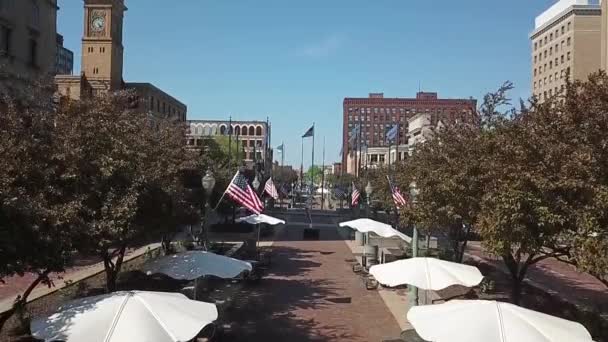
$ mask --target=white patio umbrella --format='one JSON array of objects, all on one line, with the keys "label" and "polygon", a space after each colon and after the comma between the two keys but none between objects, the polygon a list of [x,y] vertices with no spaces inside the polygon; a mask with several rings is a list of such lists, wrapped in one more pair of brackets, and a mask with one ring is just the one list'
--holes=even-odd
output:
[{"label": "white patio umbrella", "polygon": [[259,224],[264,223],[271,225],[285,224],[285,221],[276,218],[268,215],[262,214],[254,214],[249,216],[236,219],[236,222],[244,222],[256,225],[257,229],[257,234],[256,249],[258,245],[260,238],[260,229]]},{"label": "white patio umbrella", "polygon": [[502,302],[478,300],[454,300],[443,304],[412,307],[407,315],[408,320],[423,339],[436,342],[513,342],[517,341],[534,342],[592,342],[590,334],[581,324],[527,309],[511,304]]},{"label": "white patio umbrella", "polygon": [[372,232],[382,237],[388,238],[396,236],[408,243],[411,243],[411,238],[395,229],[391,226],[383,223],[366,218],[351,221],[343,222],[338,225],[341,227],[349,227],[363,233],[367,233]]},{"label": "white patio umbrella", "polygon": [[477,285],[482,281],[483,276],[477,267],[431,258],[418,257],[414,258],[399,260],[385,264],[372,266],[369,272],[380,283],[391,287],[405,284],[412,285],[421,289],[438,291],[452,285],[460,285],[468,287],[472,287]]},{"label": "white patio umbrella", "polygon": [[326,194],[330,193],[330,190],[325,188],[320,188],[316,190],[316,193],[319,194]]},{"label": "white patio umbrella", "polygon": [[236,219],[236,222],[245,222],[251,224],[256,224],[265,223],[271,225],[285,224],[285,221],[268,215],[262,214],[256,215],[258,214],[254,214],[249,216]]},{"label": "white patio umbrella", "polygon": [[214,304],[190,300],[185,296],[177,293],[147,292],[134,291],[132,292],[119,292],[72,301],[63,306],[55,313],[49,316],[35,319],[31,323],[31,330],[34,337],[48,341],[82,342],[128,342],[132,341],[167,342],[188,341],[194,338],[203,328],[217,319],[218,313]]},{"label": "white patio umbrella", "polygon": [[175,279],[193,280],[206,275],[210,275],[226,279],[233,278],[245,271],[251,271],[252,267],[250,263],[240,260],[204,251],[188,251],[186,252],[166,256],[147,262],[142,266],[142,270],[149,275],[156,273],[160,273],[165,274]]}]

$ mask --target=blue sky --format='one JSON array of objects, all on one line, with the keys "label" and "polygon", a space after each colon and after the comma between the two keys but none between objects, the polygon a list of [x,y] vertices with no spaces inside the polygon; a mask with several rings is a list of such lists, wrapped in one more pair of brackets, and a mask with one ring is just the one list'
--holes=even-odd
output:
[{"label": "blue sky", "polygon": [[[407,0],[257,0],[178,0],[127,0],[128,11],[124,20],[125,81],[150,81],[187,104],[189,119],[221,119],[264,120],[269,116],[273,127],[272,142],[275,147],[284,141],[286,146],[286,163],[300,165],[300,137],[314,121],[317,127],[316,163],[321,163],[322,137],[326,137],[326,162],[338,160],[341,141],[343,97],[365,97],[371,92],[383,92],[390,97],[414,97],[420,81],[424,90],[438,92],[440,97],[455,98],[472,96],[478,99],[508,79],[517,85],[512,97],[528,97],[530,92],[530,52],[528,35],[533,28],[534,17],[550,6],[555,0],[464,1],[442,0],[411,1]],[[80,71],[83,2],[79,0],[59,0],[58,30],[65,36],[65,45],[75,52],[75,72]],[[305,165],[310,164],[310,141],[305,147]]]}]

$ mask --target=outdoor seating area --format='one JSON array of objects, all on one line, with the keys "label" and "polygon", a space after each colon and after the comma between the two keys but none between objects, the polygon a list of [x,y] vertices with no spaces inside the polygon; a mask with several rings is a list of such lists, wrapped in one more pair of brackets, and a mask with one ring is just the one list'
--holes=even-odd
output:
[{"label": "outdoor seating area", "polygon": [[[415,257],[398,260],[392,262],[376,264],[378,259],[383,260],[375,248],[375,253],[369,253],[370,234],[386,238],[396,236],[410,242],[413,240],[388,225],[368,219],[358,220],[340,223],[339,227],[349,227],[363,234],[359,246],[361,253],[353,262],[352,270],[361,276],[367,290],[376,290],[378,286],[395,287],[407,285],[410,292],[408,296],[412,306],[407,313],[408,322],[414,327],[415,331],[405,333],[398,339],[389,341],[421,341],[454,342],[486,341],[490,342],[519,341],[543,342],[550,341],[592,341],[590,333],[582,324],[545,314],[508,303],[484,300],[478,300],[474,294],[473,288],[481,286],[484,277],[477,267],[428,257]],[[491,283],[485,282],[483,288],[487,288]],[[465,326],[470,329],[461,329]]]},{"label": "outdoor seating area", "polygon": [[[145,261],[132,269],[121,273],[117,282],[118,292],[104,293],[103,289],[90,289],[85,287],[69,301],[61,304],[52,312],[36,316],[31,322],[30,329],[34,338],[47,341],[139,341],[216,341],[223,329],[222,317],[240,297],[239,293],[260,282],[271,265],[272,248],[259,246],[260,225],[278,225],[286,222],[264,215],[254,224],[257,228],[254,244],[217,242],[206,244],[210,249],[224,254],[219,254],[204,250],[204,246],[191,246],[187,248],[180,242],[176,242],[171,254],[161,255],[157,252],[147,253]],[[246,222],[255,218],[248,217],[242,220]]]}]

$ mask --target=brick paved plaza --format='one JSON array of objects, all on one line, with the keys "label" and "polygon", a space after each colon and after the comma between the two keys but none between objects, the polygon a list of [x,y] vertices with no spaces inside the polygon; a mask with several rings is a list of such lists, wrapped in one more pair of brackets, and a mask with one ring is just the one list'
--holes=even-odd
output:
[{"label": "brick paved plaza", "polygon": [[351,251],[339,237],[335,228],[321,228],[321,235],[319,241],[302,241],[302,234],[304,227],[291,225],[285,228],[273,246],[273,259],[269,274],[259,285],[242,292],[236,307],[227,313],[224,321],[228,321],[232,326],[226,340],[235,341],[362,341],[369,342],[397,338],[401,331],[397,323],[385,305],[378,292],[366,290],[362,279],[352,272],[348,259],[354,258]]}]

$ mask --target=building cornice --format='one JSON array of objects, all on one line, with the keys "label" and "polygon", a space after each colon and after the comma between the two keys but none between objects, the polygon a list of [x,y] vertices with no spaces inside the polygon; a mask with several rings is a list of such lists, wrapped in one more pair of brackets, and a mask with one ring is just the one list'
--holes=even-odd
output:
[{"label": "building cornice", "polygon": [[573,15],[588,16],[601,16],[601,10],[599,5],[574,5],[569,7],[554,17],[554,19],[544,24],[530,33],[529,38],[534,40],[537,36],[541,35],[551,29],[556,25],[564,21],[569,17]]}]

